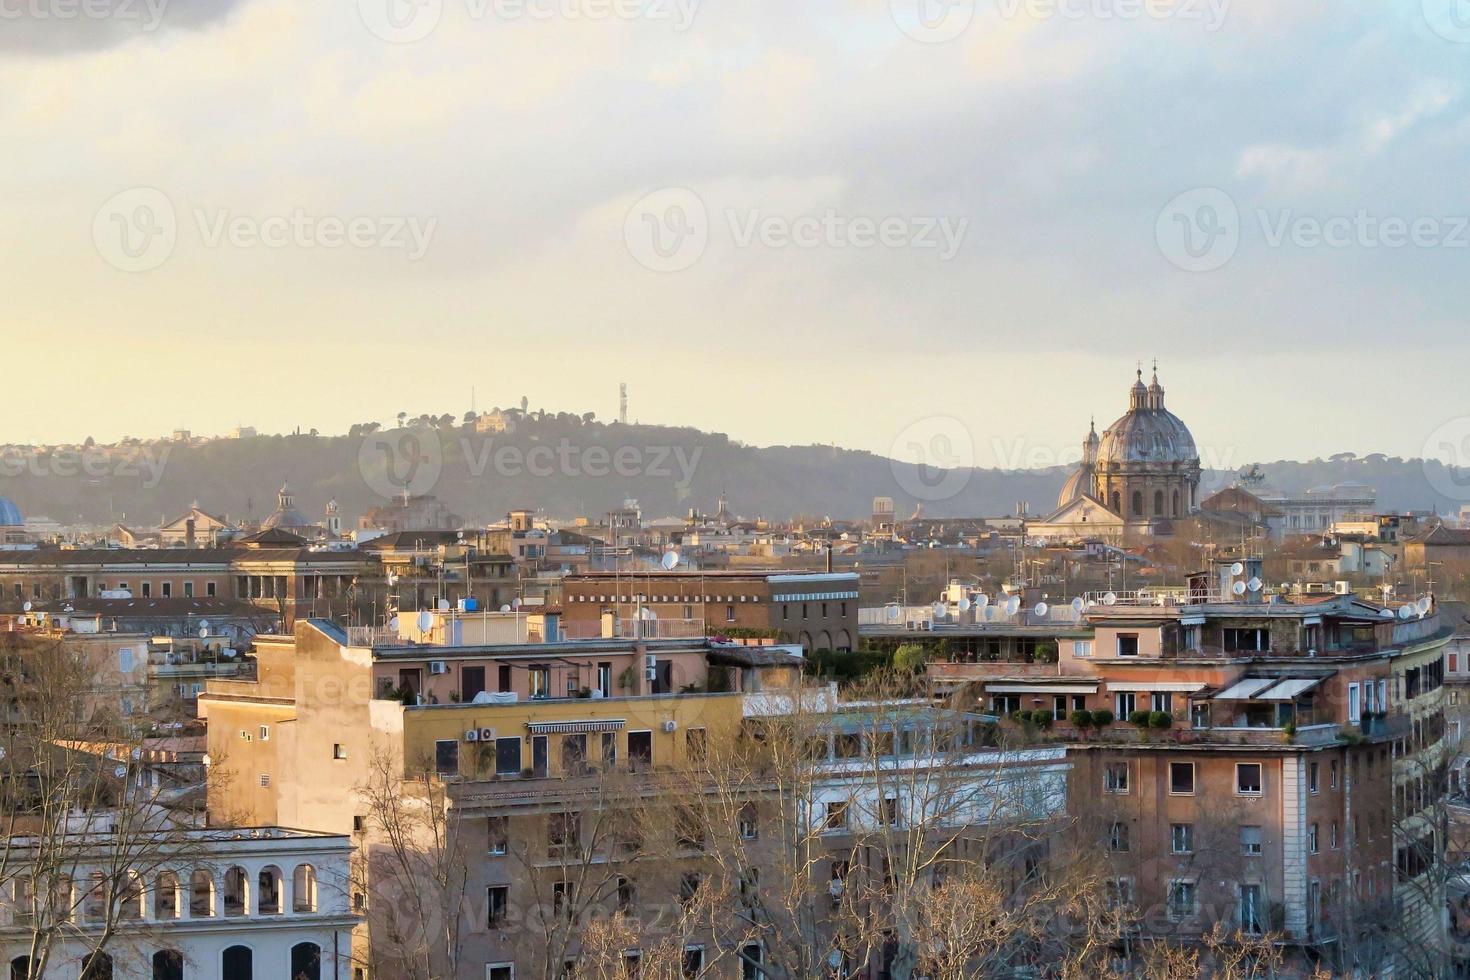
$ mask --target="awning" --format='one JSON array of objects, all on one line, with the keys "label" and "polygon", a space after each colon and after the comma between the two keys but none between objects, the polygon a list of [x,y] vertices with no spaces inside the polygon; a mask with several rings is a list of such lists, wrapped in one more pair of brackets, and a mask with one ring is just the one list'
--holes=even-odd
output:
[{"label": "awning", "polygon": [[1208,686],[1205,682],[1116,682],[1108,681],[1108,688],[1109,692],[1173,692],[1190,693],[1204,689]]},{"label": "awning", "polygon": [[1180,617],[1180,626],[1200,626],[1204,625],[1206,621],[1206,617],[1202,615],[1186,615]]},{"label": "awning", "polygon": [[1292,700],[1322,683],[1321,677],[1314,679],[1294,679],[1284,680],[1255,696],[1255,700],[1276,701],[1288,701]]},{"label": "awning", "polygon": [[533,734],[577,734],[619,731],[625,727],[626,719],[603,719],[597,720],[533,723],[527,723],[528,730]]},{"label": "awning", "polygon": [[1097,693],[1097,684],[1083,684],[1055,685],[1029,684],[989,684],[985,686],[986,692],[992,694],[1093,694]]},{"label": "awning", "polygon": [[1252,698],[1262,691],[1277,683],[1277,679],[1269,678],[1245,678],[1215,695],[1215,699],[1224,700],[1247,700]]}]

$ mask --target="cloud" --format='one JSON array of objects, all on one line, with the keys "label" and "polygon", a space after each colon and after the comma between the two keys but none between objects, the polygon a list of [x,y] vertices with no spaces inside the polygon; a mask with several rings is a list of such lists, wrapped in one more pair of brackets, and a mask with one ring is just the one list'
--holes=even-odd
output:
[{"label": "cloud", "polygon": [[196,30],[221,21],[246,0],[0,0],[0,54],[50,57],[109,48],[142,38],[155,37],[177,30]]}]

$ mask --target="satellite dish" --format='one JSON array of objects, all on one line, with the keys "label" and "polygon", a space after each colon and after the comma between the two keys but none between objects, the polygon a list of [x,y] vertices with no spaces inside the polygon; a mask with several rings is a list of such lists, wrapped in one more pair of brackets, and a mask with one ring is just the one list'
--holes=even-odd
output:
[{"label": "satellite dish", "polygon": [[1036,604],[1033,610],[1034,615],[1039,618],[1043,618],[1047,616],[1050,610],[1049,605],[1044,601]]},{"label": "satellite dish", "polygon": [[432,628],[434,621],[434,615],[430,612],[425,610],[419,612],[416,618],[416,625],[419,632],[427,632]]},{"label": "satellite dish", "polygon": [[1432,610],[1432,600],[1427,596],[1420,599],[1416,605],[1417,610],[1421,616],[1426,615]]},{"label": "satellite dish", "polygon": [[511,605],[513,609],[518,610],[522,604],[521,599],[517,597],[513,599]]},{"label": "satellite dish", "polygon": [[1235,582],[1232,587],[1232,591],[1237,597],[1245,594],[1247,590],[1247,586],[1245,582]]},{"label": "satellite dish", "polygon": [[27,612],[31,611],[32,607],[32,603],[30,601],[26,601],[23,605],[23,611]]},{"label": "satellite dish", "polygon": [[679,556],[677,552],[673,551],[669,551],[664,553],[661,559],[661,565],[666,570],[673,570],[679,564]]},{"label": "satellite dish", "polygon": [[967,597],[961,597],[957,604],[958,609],[962,612],[966,612],[970,609],[972,604],[970,599]]},{"label": "satellite dish", "polygon": [[1399,609],[1398,614],[1401,619],[1407,620],[1414,617],[1417,612],[1417,607],[1413,605],[1405,605]]},{"label": "satellite dish", "polygon": [[983,609],[989,606],[990,602],[990,597],[985,593],[981,592],[976,594],[974,601],[976,606]]},{"label": "satellite dish", "polygon": [[507,604],[503,604],[499,610],[502,613],[508,613],[512,611],[512,607]]},{"label": "satellite dish", "polygon": [[1116,604],[1118,598],[1116,593],[1110,591],[1104,595],[1103,600],[1104,605],[1108,606],[1112,606]]},{"label": "satellite dish", "polygon": [[208,619],[201,619],[199,624],[201,628],[208,629],[211,625]]},{"label": "satellite dish", "polygon": [[1245,570],[1245,566],[1240,562],[1236,562],[1231,565],[1230,571],[1233,576],[1239,576],[1243,574]]},{"label": "satellite dish", "polygon": [[201,626],[198,631],[198,634],[201,639],[208,637],[209,633],[207,627]]},{"label": "satellite dish", "polygon": [[890,604],[885,607],[885,617],[891,621],[895,621],[899,619],[901,614],[900,608],[895,604]]},{"label": "satellite dish", "polygon": [[984,618],[988,621],[993,621],[996,614],[996,607],[988,606],[984,610]]},{"label": "satellite dish", "polygon": [[1247,584],[1250,592],[1259,592],[1262,590],[1264,583],[1259,577],[1252,577]]},{"label": "satellite dish", "polygon": [[1005,608],[1008,615],[1014,615],[1019,612],[1021,605],[1021,600],[1019,596],[1013,595],[1008,598]]},{"label": "satellite dish", "polygon": [[389,629],[396,632],[399,628],[399,617],[395,615],[389,619],[388,624]]},{"label": "satellite dish", "polygon": [[932,606],[933,615],[937,618],[943,618],[947,610],[946,604],[942,602],[936,601]]},{"label": "satellite dish", "polygon": [[449,610],[450,606],[449,602],[446,599],[440,598],[437,603],[437,608],[441,611],[445,611]]},{"label": "satellite dish", "polygon": [[1073,599],[1070,605],[1073,611],[1078,614],[1082,613],[1086,605],[1081,596]]},{"label": "satellite dish", "polygon": [[114,772],[115,777],[120,779],[125,777],[127,772],[127,767],[124,765],[119,765],[115,767]]}]

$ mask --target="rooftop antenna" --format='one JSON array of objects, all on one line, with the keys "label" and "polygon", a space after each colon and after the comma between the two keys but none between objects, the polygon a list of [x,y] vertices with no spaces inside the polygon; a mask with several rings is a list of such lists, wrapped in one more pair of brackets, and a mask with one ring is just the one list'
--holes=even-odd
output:
[{"label": "rooftop antenna", "polygon": [[624,382],[620,384],[620,397],[619,418],[621,424],[626,425],[628,421],[628,401],[627,384]]}]

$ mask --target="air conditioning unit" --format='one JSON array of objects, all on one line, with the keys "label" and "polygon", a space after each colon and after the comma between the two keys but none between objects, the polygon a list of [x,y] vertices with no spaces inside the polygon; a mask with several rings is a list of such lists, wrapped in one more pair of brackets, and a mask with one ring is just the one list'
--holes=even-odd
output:
[{"label": "air conditioning unit", "polygon": [[429,671],[431,675],[440,675],[447,674],[449,671],[447,663],[442,661],[431,661],[429,664]]},{"label": "air conditioning unit", "polygon": [[651,669],[656,668],[656,657],[653,655],[646,655],[645,660],[645,667]]},{"label": "air conditioning unit", "polygon": [[1349,595],[1351,592],[1350,582],[1345,580],[1339,580],[1335,582],[1335,594],[1341,596]]},{"label": "air conditioning unit", "polygon": [[465,731],[464,736],[464,741],[471,742],[476,742],[480,741],[480,731],[477,729],[470,729]]},{"label": "air conditioning unit", "polygon": [[653,667],[648,667],[645,671],[645,679],[648,681],[657,681],[657,670]]},{"label": "air conditioning unit", "polygon": [[677,726],[673,720],[663,722],[662,727],[662,731],[665,733],[672,733],[676,730]]},{"label": "air conditioning unit", "polygon": [[479,741],[484,742],[490,742],[495,740],[495,730],[491,728],[481,728],[479,731]]}]

